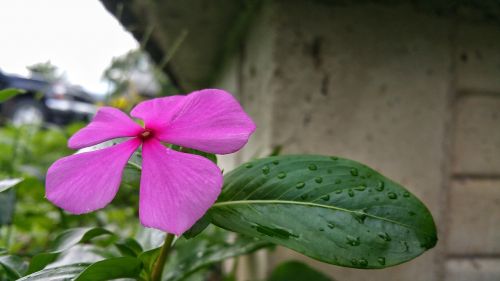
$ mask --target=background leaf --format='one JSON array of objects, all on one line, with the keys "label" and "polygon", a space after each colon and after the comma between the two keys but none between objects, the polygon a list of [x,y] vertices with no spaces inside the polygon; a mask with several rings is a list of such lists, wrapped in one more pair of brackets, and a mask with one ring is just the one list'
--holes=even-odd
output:
[{"label": "background leaf", "polygon": [[252,236],[290,248],[317,260],[342,266],[360,268],[382,268],[402,263],[416,257],[435,245],[437,240],[435,224],[429,211],[418,199],[398,184],[388,179],[365,165],[350,160],[334,157],[301,155],[264,158],[245,164],[225,176],[225,185],[217,203],[212,207],[209,213],[213,223],[223,228],[247,235]]},{"label": "background leaf", "polygon": [[0,264],[4,269],[7,274],[8,277],[15,280],[23,276],[27,269],[27,263],[23,261],[20,257],[10,255],[6,255],[4,256],[0,256]]},{"label": "background leaf", "polygon": [[106,229],[100,228],[95,228],[83,227],[81,228],[76,228],[65,231],[58,236],[55,240],[53,245],[53,249],[48,252],[42,253],[37,255],[32,258],[29,268],[28,273],[36,272],[42,269],[57,258],[62,251],[66,250],[79,243],[83,243],[88,241],[95,237],[102,235],[109,234],[113,234]]},{"label": "background leaf", "polygon": [[100,281],[111,280],[119,278],[134,278],[138,277],[142,267],[142,263],[139,259],[132,257],[119,257],[117,258],[112,258],[100,261],[93,264],[88,267],[82,272],[73,280],[78,281]]},{"label": "background leaf", "polygon": [[89,266],[88,264],[74,264],[70,265],[44,269],[40,271],[35,272],[17,280],[18,281],[30,281],[34,280],[41,281],[56,281],[71,280],[79,274]]},{"label": "background leaf", "polygon": [[[179,238],[175,245],[175,253],[167,264],[164,275],[164,280],[175,281],[184,280],[189,276],[199,270],[218,263],[230,258],[250,253],[262,248],[273,245],[271,243],[254,238],[243,236],[236,236],[235,238],[233,233],[229,233],[219,228],[213,226],[196,237],[192,239]],[[232,239],[227,235],[233,235]]]},{"label": "background leaf", "polygon": [[297,261],[288,261],[281,264],[275,268],[270,277],[267,281],[302,281],[306,280],[317,281],[334,281],[334,280],[320,272],[301,262]]},{"label": "background leaf", "polygon": [[14,178],[10,179],[6,179],[0,180],[0,192],[6,191],[7,190],[13,187],[19,183],[24,179],[21,178]]},{"label": "background leaf", "polygon": [[11,88],[7,88],[9,89],[0,90],[0,103],[3,102],[4,102],[15,96],[19,94],[25,93],[25,91],[23,90]]}]

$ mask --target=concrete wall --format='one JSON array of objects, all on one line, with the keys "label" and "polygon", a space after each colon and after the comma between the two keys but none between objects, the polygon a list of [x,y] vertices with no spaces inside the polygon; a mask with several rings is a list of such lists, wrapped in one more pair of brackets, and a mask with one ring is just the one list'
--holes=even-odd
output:
[{"label": "concrete wall", "polygon": [[[436,16],[404,5],[394,6],[367,4],[336,6],[327,1],[283,1],[265,2],[238,54],[229,60],[217,86],[233,91],[256,121],[258,129],[249,146],[236,156],[224,157],[221,161],[229,168],[254,156],[263,156],[277,145],[283,145],[285,153],[312,153],[342,156],[363,162],[401,183],[424,201],[435,217],[440,239],[436,248],[406,264],[382,270],[354,270],[318,263],[282,247],[268,256],[270,268],[287,259],[305,260],[340,281],[371,280],[405,280],[418,281],[447,280],[500,280],[500,26]],[[258,278],[262,273],[256,273],[247,280]]]}]

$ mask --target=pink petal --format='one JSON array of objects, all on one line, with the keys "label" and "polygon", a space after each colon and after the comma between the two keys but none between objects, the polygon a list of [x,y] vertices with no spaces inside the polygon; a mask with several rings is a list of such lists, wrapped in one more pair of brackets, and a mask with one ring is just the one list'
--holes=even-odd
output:
[{"label": "pink petal", "polygon": [[123,169],[133,152],[138,148],[141,143],[139,139],[135,138],[105,149],[71,155],[58,160],[48,170],[46,181],[46,196],[51,202],[65,210],[74,214],[78,214],[87,213],[102,208],[112,201],[118,190],[121,181]]},{"label": "pink petal", "polygon": [[90,124],[80,130],[69,139],[68,146],[73,149],[78,149],[94,145],[111,139],[123,137],[130,137],[135,136],[140,133],[143,129],[123,112],[117,109],[110,107],[101,107]]},{"label": "pink petal", "polygon": [[143,159],[140,192],[140,206],[139,211],[141,223],[145,226],[180,235],[187,230],[199,219],[203,216],[216,200],[220,193],[223,181],[222,174],[218,167],[209,160],[200,156],[178,152],[167,148],[154,138],[143,143],[142,155]]},{"label": "pink petal", "polygon": [[224,154],[235,152],[245,145],[255,129],[255,125],[251,119],[244,111],[236,99],[230,94],[222,90],[208,89],[194,92],[184,97],[178,96],[154,99],[140,104],[132,110],[132,116],[143,119],[147,127],[155,130],[155,137],[166,142],[211,153]]}]

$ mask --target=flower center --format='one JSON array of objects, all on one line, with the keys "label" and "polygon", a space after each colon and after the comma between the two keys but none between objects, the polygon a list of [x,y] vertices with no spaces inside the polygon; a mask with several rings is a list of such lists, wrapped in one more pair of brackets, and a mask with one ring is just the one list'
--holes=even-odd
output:
[{"label": "flower center", "polygon": [[141,133],[137,136],[143,140],[146,140],[151,138],[152,136],[153,138],[153,131],[152,131],[149,129],[145,129],[145,130],[141,132]]}]

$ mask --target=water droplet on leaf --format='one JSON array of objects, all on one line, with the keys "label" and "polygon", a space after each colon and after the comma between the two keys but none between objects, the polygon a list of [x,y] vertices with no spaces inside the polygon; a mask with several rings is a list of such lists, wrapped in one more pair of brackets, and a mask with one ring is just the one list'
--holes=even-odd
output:
[{"label": "water droplet on leaf", "polygon": [[389,199],[397,199],[397,194],[393,192],[389,192],[387,195]]},{"label": "water droplet on leaf", "polygon": [[321,177],[316,177],[315,180],[316,183],[322,183],[323,182],[323,178]]},{"label": "water droplet on leaf", "polygon": [[270,170],[269,166],[265,165],[267,166],[262,167],[262,172],[265,176],[266,175],[270,173]]},{"label": "water droplet on leaf", "polygon": [[308,167],[309,170],[313,171],[317,170],[317,166],[314,164],[310,164]]},{"label": "water droplet on leaf", "polygon": [[377,262],[381,265],[385,265],[386,263],[386,261],[384,257],[379,257],[377,260]]},{"label": "water droplet on leaf", "polygon": [[330,195],[325,195],[321,197],[324,201],[329,201],[330,199]]},{"label": "water droplet on leaf", "polygon": [[351,175],[354,176],[358,176],[359,173],[357,169],[356,168],[352,168],[350,171]]},{"label": "water droplet on leaf", "polygon": [[286,177],[286,173],[285,172],[281,172],[276,176],[280,179],[284,179]]},{"label": "water droplet on leaf", "polygon": [[296,184],[296,188],[299,189],[301,189],[305,187],[305,183],[303,182],[299,182]]}]

